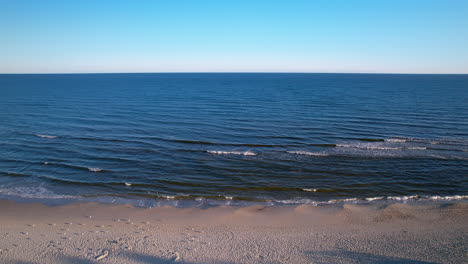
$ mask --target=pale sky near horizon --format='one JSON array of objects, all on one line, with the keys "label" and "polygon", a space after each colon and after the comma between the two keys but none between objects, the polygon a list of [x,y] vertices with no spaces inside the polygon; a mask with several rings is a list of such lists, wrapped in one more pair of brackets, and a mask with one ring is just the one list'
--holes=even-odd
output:
[{"label": "pale sky near horizon", "polygon": [[217,0],[117,1],[0,0],[0,73],[75,73],[98,72],[349,72],[392,73],[468,73],[468,0],[365,0],[279,1],[253,0],[221,1]]}]

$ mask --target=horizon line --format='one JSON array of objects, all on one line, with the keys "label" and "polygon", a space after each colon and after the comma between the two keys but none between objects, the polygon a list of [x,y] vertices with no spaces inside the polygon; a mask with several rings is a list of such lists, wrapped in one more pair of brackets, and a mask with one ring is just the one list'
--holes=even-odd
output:
[{"label": "horizon line", "polygon": [[169,71],[165,72],[161,71],[162,72],[41,72],[23,73],[19,72],[7,73],[0,73],[0,75],[48,75],[46,74],[55,75],[67,75],[90,74],[375,74],[398,75],[468,75],[468,73],[415,73],[393,72],[304,72],[296,71],[298,72],[276,71],[264,71],[266,72],[258,71],[259,72],[249,71],[244,72],[242,71],[227,71],[225,72],[217,71]]}]

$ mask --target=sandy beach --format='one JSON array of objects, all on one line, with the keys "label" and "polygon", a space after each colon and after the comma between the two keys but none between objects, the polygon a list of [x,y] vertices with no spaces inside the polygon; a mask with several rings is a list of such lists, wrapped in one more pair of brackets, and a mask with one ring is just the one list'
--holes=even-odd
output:
[{"label": "sandy beach", "polygon": [[43,263],[248,263],[463,263],[466,259],[468,225],[466,224],[468,204],[461,202],[422,204],[417,205],[397,204],[381,204],[330,206],[306,206],[274,207],[254,206],[241,208],[225,206],[206,209],[165,207],[149,208],[137,208],[127,205],[114,205],[91,203],[80,203],[51,207],[40,204],[20,204],[2,199],[0,206],[0,262],[24,264]]}]

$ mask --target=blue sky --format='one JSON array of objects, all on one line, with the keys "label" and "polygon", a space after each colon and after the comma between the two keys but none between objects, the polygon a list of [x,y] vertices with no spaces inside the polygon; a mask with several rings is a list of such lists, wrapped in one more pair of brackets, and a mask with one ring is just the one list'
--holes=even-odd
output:
[{"label": "blue sky", "polygon": [[286,0],[280,1],[230,0],[104,1],[0,0],[0,73],[124,72],[373,72],[396,73],[468,73],[468,0],[372,0],[367,1],[335,0],[312,1]]}]

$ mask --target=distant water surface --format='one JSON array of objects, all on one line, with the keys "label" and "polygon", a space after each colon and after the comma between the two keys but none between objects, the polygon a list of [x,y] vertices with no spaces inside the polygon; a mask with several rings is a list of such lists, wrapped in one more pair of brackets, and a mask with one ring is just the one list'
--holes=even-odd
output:
[{"label": "distant water surface", "polygon": [[324,203],[355,200],[466,199],[468,192],[468,75],[391,75],[369,74],[89,74],[49,75],[0,75],[0,198],[16,199],[134,201],[148,205],[191,202],[195,204],[241,204],[248,201],[276,204],[305,203]]}]

